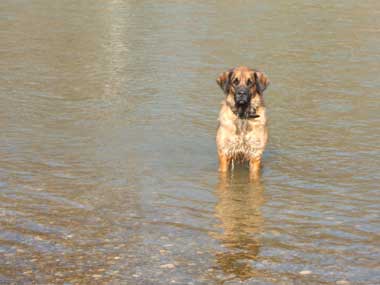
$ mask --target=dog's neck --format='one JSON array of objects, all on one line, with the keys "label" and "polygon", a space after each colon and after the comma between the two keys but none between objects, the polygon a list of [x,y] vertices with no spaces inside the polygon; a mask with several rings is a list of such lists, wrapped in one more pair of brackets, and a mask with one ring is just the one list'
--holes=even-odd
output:
[{"label": "dog's neck", "polygon": [[257,108],[256,108],[253,106],[251,101],[244,111],[244,113],[243,114],[239,113],[238,109],[234,103],[229,100],[226,100],[226,104],[237,117],[238,118],[242,120],[247,119],[252,119],[260,117],[261,116],[257,114]]}]

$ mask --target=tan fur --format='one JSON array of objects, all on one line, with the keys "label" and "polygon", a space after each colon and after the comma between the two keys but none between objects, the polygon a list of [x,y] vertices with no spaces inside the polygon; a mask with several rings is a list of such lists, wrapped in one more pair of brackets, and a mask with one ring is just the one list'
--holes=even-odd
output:
[{"label": "tan fur", "polygon": [[[250,165],[250,172],[252,176],[256,177],[259,172],[262,157],[268,138],[266,111],[263,98],[263,90],[268,86],[269,81],[263,73],[244,67],[238,67],[220,75],[217,82],[226,93],[226,97],[222,102],[219,114],[219,126],[217,132],[216,141],[220,165],[219,171],[223,172],[227,171],[232,161],[236,162],[249,161]],[[232,81],[236,78],[240,79],[240,84],[246,84],[249,77],[252,80],[259,80],[263,88],[260,93],[254,83],[250,91],[253,95],[252,97],[250,107],[256,109],[256,114],[261,116],[257,118],[240,119],[234,112],[235,105],[234,94],[234,88],[227,84],[231,84],[228,80]]]}]

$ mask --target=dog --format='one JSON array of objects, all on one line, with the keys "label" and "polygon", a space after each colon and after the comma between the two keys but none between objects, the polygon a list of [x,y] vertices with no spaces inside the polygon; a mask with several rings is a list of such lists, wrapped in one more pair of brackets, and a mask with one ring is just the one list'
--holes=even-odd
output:
[{"label": "dog", "polygon": [[269,84],[269,80],[264,73],[244,66],[240,66],[222,73],[217,79],[217,83],[224,92],[226,96],[222,102],[219,114],[219,125],[217,130],[216,141],[217,149],[219,160],[219,172],[226,173],[234,162],[240,162],[249,161],[250,177],[257,178],[260,172],[262,156],[268,140],[268,136],[266,110],[263,98],[263,93]]}]

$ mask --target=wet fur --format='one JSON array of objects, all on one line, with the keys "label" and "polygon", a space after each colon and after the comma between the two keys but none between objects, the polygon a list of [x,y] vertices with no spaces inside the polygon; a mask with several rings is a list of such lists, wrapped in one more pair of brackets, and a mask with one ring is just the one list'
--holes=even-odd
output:
[{"label": "wet fur", "polygon": [[270,82],[263,73],[259,73],[265,85],[261,91],[257,88],[251,91],[255,93],[250,102],[249,108],[255,111],[261,117],[255,118],[241,119],[236,113],[236,108],[233,90],[224,87],[228,87],[224,81],[229,79],[225,77],[231,76],[230,72],[239,72],[239,74],[251,73],[256,71],[243,67],[238,67],[226,74],[222,74],[217,81],[227,95],[222,102],[219,114],[219,126],[217,132],[216,141],[220,163],[220,170],[224,172],[229,168],[232,161],[242,162],[246,161],[250,162],[250,169],[252,174],[256,174],[260,166],[261,160],[268,138],[266,110],[263,98],[263,91]]}]

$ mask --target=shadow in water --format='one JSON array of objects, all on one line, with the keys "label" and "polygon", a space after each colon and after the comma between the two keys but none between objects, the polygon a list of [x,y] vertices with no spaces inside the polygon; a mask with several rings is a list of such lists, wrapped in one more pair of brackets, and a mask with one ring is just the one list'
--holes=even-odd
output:
[{"label": "shadow in water", "polygon": [[246,280],[255,276],[264,275],[252,266],[252,261],[256,260],[260,250],[260,242],[258,237],[262,230],[263,218],[260,209],[265,202],[263,195],[264,189],[260,181],[250,181],[247,171],[243,169],[235,169],[234,173],[220,174],[219,181],[216,187],[216,193],[218,198],[218,202],[215,209],[217,218],[220,220],[220,226],[224,232],[215,236],[220,242],[224,250],[216,254],[216,261],[218,266],[226,276],[227,279],[235,279]]}]

